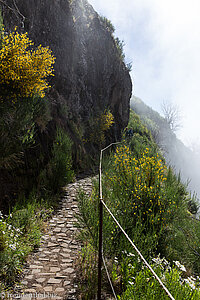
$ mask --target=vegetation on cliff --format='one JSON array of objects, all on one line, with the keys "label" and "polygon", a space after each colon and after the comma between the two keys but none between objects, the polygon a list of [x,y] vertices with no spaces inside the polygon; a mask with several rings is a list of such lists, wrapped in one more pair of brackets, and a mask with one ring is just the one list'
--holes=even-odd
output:
[{"label": "vegetation on cliff", "polygon": [[126,64],[125,59],[124,46],[125,44],[123,40],[122,41],[117,37],[114,36],[115,28],[111,21],[107,18],[104,16],[100,16],[100,20],[105,27],[108,31],[109,32],[110,32],[116,46],[117,51],[120,61],[124,63],[126,67],[126,69],[130,72],[132,69],[132,64],[131,62],[127,63]]}]

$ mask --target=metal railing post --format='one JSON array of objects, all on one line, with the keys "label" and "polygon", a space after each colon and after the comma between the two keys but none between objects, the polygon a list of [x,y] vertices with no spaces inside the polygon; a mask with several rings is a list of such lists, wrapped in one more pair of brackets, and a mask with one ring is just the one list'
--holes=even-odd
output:
[{"label": "metal railing post", "polygon": [[101,173],[102,153],[102,149],[101,152],[100,157],[99,174],[99,245],[98,262],[98,290],[97,299],[100,300],[101,300],[101,290],[102,268],[102,240],[103,222],[103,212],[102,195],[102,190]]},{"label": "metal railing post", "polygon": [[102,237],[103,221],[103,205],[101,201],[100,200],[99,207],[99,215],[100,213],[99,220],[99,250],[98,267],[98,300],[101,300],[101,282],[102,274],[101,276],[102,270]]},{"label": "metal railing post", "polygon": [[131,244],[144,263],[146,265],[165,292],[168,297],[172,300],[176,300],[174,298],[157,275],[152,268],[147,262],[141,253],[133,242],[129,237],[120,224],[117,220],[104,202],[103,200],[102,191],[102,169],[101,171],[102,163],[102,158],[103,152],[113,145],[120,144],[123,142],[117,142],[111,144],[103,149],[101,149],[100,157],[99,172],[99,244],[98,271],[98,292],[97,296],[98,296],[97,300],[101,300],[101,292],[102,270],[102,261],[103,261],[106,271],[115,299],[117,299],[107,268],[103,256],[103,235],[102,237],[103,229],[103,206],[104,206],[127,239]]},{"label": "metal railing post", "polygon": [[102,236],[103,228],[103,206],[102,199],[103,201],[102,190],[102,161],[103,151],[107,150],[109,148],[113,145],[116,145],[122,143],[120,142],[115,142],[117,143],[112,143],[103,149],[102,148],[100,154],[99,173],[99,242],[98,261],[98,288],[97,299],[100,300],[101,300],[101,290],[102,272],[102,255],[103,244],[102,246],[103,240]]}]

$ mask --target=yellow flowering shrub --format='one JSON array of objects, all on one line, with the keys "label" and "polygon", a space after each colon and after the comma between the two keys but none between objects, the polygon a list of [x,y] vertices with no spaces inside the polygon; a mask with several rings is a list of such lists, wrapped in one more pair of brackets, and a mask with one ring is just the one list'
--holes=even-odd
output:
[{"label": "yellow flowering shrub", "polygon": [[36,48],[34,47],[34,43],[28,38],[27,33],[19,34],[15,28],[15,31],[6,35],[5,33],[2,38],[2,45],[0,51],[0,88],[1,92],[0,96],[0,100],[4,101],[9,99],[15,102],[17,98],[31,97],[35,94],[43,98],[45,89],[49,87],[47,82],[46,77],[53,74],[53,65],[55,61],[55,57],[52,55],[52,51],[47,47],[43,47],[40,45]]},{"label": "yellow flowering shrub", "polygon": [[105,110],[100,116],[94,120],[94,123],[91,129],[90,138],[89,136],[89,141],[92,142],[98,143],[98,145],[100,145],[104,144],[105,140],[105,132],[110,129],[110,128],[114,123],[114,117],[110,111],[109,110]]},{"label": "yellow flowering shrub", "polygon": [[114,121],[114,117],[110,111],[105,110],[103,114],[101,115],[100,120],[100,129],[101,131],[105,131],[107,130],[113,125]]},{"label": "yellow flowering shrub", "polygon": [[113,165],[115,170],[111,176],[107,175],[107,179],[114,187],[115,191],[119,191],[120,195],[116,201],[116,207],[123,207],[125,213],[131,214],[132,218],[136,220],[139,218],[144,222],[150,223],[151,225],[158,224],[165,224],[166,220],[166,216],[170,211],[166,211],[166,198],[164,194],[164,186],[167,174],[167,169],[160,158],[158,154],[154,156],[149,156],[149,149],[147,148],[138,159],[133,156],[128,146],[122,145],[117,148],[114,157]]}]

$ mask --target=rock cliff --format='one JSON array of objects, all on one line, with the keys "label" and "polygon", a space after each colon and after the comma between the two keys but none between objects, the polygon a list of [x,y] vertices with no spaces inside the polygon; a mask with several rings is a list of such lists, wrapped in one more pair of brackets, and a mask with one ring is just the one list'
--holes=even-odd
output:
[{"label": "rock cliff", "polygon": [[129,104],[132,87],[131,80],[127,69],[124,63],[119,56],[114,39],[90,4],[85,0],[5,0],[3,5],[0,1],[0,5],[2,12],[6,31],[13,30],[16,25],[19,31],[28,32],[30,38],[34,41],[36,45],[41,44],[50,47],[56,57],[55,72],[55,77],[51,78],[51,86],[53,87],[49,94],[52,99],[62,107],[63,105],[67,107],[67,113],[66,118],[70,119],[77,115],[83,121],[88,119],[98,111],[102,111],[106,108],[109,108],[115,117],[115,124],[112,131],[112,140],[119,138],[121,130],[127,125],[129,114]]}]

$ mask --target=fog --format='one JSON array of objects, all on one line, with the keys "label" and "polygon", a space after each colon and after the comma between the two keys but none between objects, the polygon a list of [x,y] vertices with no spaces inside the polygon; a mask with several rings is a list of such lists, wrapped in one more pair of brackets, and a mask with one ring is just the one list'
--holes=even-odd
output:
[{"label": "fog", "polygon": [[161,113],[161,105],[162,101],[169,101],[178,104],[182,112],[183,118],[183,128],[177,133],[183,142],[189,145],[199,138],[200,122],[199,114],[200,106],[200,86],[199,82],[200,78],[200,20],[199,16],[200,6],[200,0],[194,0],[189,1],[183,0],[133,0],[90,0],[90,2],[97,11],[111,20],[116,29],[116,35],[125,42],[125,52],[127,62],[132,62],[133,68],[131,74],[134,85],[134,94],[142,99],[153,108]]},{"label": "fog", "polygon": [[180,173],[181,180],[186,186],[193,196],[193,194],[197,194],[197,197],[200,198],[200,188],[199,184],[200,172],[200,164],[199,153],[195,151],[184,145],[182,141],[176,137],[176,135],[173,130],[174,127],[171,127],[166,118],[161,117],[161,115],[145,104],[142,100],[138,98],[133,96],[130,103],[131,107],[140,117],[142,121],[147,127],[151,132],[154,139],[159,146],[165,158],[168,165],[173,167],[178,176]]}]

